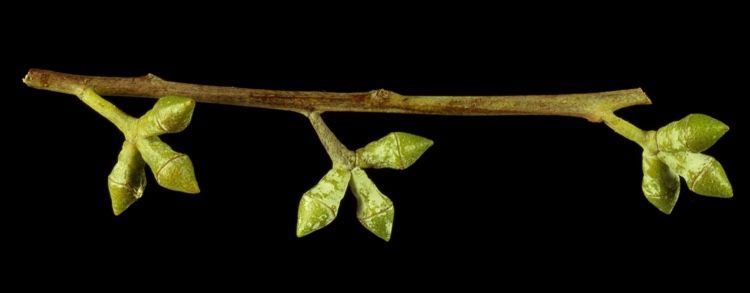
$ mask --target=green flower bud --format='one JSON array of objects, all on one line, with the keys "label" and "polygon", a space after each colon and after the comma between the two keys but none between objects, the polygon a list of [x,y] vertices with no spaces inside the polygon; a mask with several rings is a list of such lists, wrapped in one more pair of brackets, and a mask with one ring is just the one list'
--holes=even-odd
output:
[{"label": "green flower bud", "polygon": [[660,152],[657,156],[674,171],[686,180],[689,189],[698,194],[706,196],[729,198],[733,196],[733,190],[722,166],[717,160],[710,156],[698,153],[684,152],[671,153],[665,152]]},{"label": "green flower bud", "polygon": [[163,142],[157,137],[151,137],[147,138],[142,138],[137,141],[137,146],[144,160],[150,167],[159,185],[172,190],[195,194],[200,192],[194,173],[194,169],[191,160],[187,155],[173,151],[167,144]]},{"label": "green flower bud", "polygon": [[370,143],[364,147],[356,150],[357,166],[363,168],[390,168],[402,170],[413,164],[433,143],[433,141],[423,137],[407,133],[399,132],[393,132],[378,140]]},{"label": "green flower bud", "polygon": [[336,217],[340,202],[345,194],[351,175],[348,170],[334,168],[329,171],[313,188],[304,193],[300,202],[298,213],[297,229],[296,233],[297,237],[303,237],[326,226],[332,222]]},{"label": "green flower bud", "polygon": [[108,186],[112,204],[112,208],[115,215],[119,215],[123,212],[133,203],[141,197],[144,191],[146,183],[145,170],[145,163],[134,145],[126,141],[123,145],[121,151],[118,156],[118,160],[113,169],[108,177]]},{"label": "green flower bud", "polygon": [[660,151],[666,151],[670,152],[681,151],[700,152],[704,151],[710,147],[724,135],[730,129],[727,125],[709,116],[702,114],[690,114],[680,120],[672,122],[658,130],[656,135],[657,145]]},{"label": "green flower bud", "polygon": [[644,150],[643,154],[642,167],[644,176],[642,183],[642,189],[648,201],[665,214],[671,213],[677,201],[680,190],[680,183],[679,176],[674,172],[654,154]]},{"label": "green flower bud", "polygon": [[357,199],[358,208],[357,209],[357,216],[361,224],[374,234],[388,242],[391,236],[394,214],[394,209],[392,201],[389,198],[382,194],[362,169],[355,167],[351,172],[351,189]]},{"label": "green flower bud", "polygon": [[138,121],[139,133],[142,136],[149,136],[158,135],[166,133],[174,133],[183,131],[190,123],[195,105],[195,101],[189,98],[173,96],[167,96],[159,99],[152,109],[142,116]]}]

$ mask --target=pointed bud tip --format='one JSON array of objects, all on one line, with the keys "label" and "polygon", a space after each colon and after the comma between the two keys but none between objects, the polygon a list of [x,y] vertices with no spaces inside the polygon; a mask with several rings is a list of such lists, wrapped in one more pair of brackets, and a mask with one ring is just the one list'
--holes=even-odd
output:
[{"label": "pointed bud tip", "polygon": [[674,198],[654,198],[646,196],[646,198],[650,204],[656,208],[661,212],[667,215],[671,214],[675,206],[676,202],[676,197]]},{"label": "pointed bud tip", "polygon": [[426,149],[433,145],[433,140],[417,135],[412,134],[404,132],[393,132],[398,138],[400,142],[417,146],[422,147]]},{"label": "pointed bud tip", "polygon": [[296,236],[297,238],[301,238],[311,234],[319,230],[324,227],[312,228],[309,227],[314,226],[314,224],[308,221],[300,220],[302,221],[298,221],[296,229]]},{"label": "pointed bud tip", "polygon": [[385,241],[389,241],[392,229],[394,216],[394,204],[389,198],[380,192],[375,184],[370,180],[365,171],[360,168],[356,167],[352,170],[351,185],[351,189],[354,195],[357,199],[357,217],[361,224],[371,232]]},{"label": "pointed bud tip", "polygon": [[190,159],[187,155],[181,154],[180,155],[170,160],[155,174],[158,184],[168,189],[191,194],[198,194],[200,191],[194,172],[194,168]]},{"label": "pointed bud tip", "polygon": [[689,185],[690,189],[694,192],[701,195],[714,197],[727,198],[733,197],[733,190],[724,170],[720,163],[716,160],[712,160],[709,165],[705,166],[698,178]]},{"label": "pointed bud tip", "polygon": [[181,116],[190,113],[194,110],[196,103],[194,99],[184,97],[174,96],[167,96],[159,99],[155,105],[154,105],[153,109],[159,111],[168,111],[172,115]]},{"label": "pointed bud tip", "polygon": [[336,218],[336,212],[317,199],[316,199],[306,195],[302,197],[298,210],[298,217],[296,233],[298,237],[303,237],[309,234],[325,227],[331,223]]},{"label": "pointed bud tip", "polygon": [[405,169],[412,165],[433,143],[433,141],[423,137],[403,132],[392,132],[387,135],[375,141],[370,143],[356,151],[358,167],[365,168],[389,168],[401,170]]},{"label": "pointed bud tip", "polygon": [[359,219],[361,224],[378,237],[382,239],[387,242],[390,240],[392,232],[393,221],[394,217],[394,209],[392,204],[388,209],[368,218],[363,219],[361,218]]},{"label": "pointed bud tip", "polygon": [[162,132],[174,133],[184,131],[190,123],[196,103],[193,99],[183,97],[171,96],[159,98],[150,115],[154,115]]},{"label": "pointed bud tip", "polygon": [[120,184],[109,180],[108,184],[110,194],[111,202],[112,209],[115,216],[118,216],[128,209],[132,204],[138,200],[142,193],[142,189],[140,190],[135,190],[126,185]]},{"label": "pointed bud tip", "polygon": [[669,215],[672,213],[674,206],[662,206],[654,205],[659,211],[667,215]]},{"label": "pointed bud tip", "polygon": [[196,181],[191,188],[187,191],[186,192],[186,193],[193,194],[198,194],[200,193],[200,189]]},{"label": "pointed bud tip", "polygon": [[706,150],[716,143],[730,128],[722,122],[707,115],[701,114],[690,114],[679,120],[672,122],[658,130],[656,139],[659,150],[671,152],[678,151],[702,152]]},{"label": "pointed bud tip", "polygon": [[195,100],[188,98],[183,98],[183,99],[176,103],[176,105],[178,108],[180,113],[182,113],[193,112],[195,108],[196,104]]},{"label": "pointed bud tip", "polygon": [[716,143],[729,129],[729,126],[720,121],[704,114],[691,114],[684,118],[685,124],[690,129],[687,144],[690,151],[697,152],[701,152],[706,150]]},{"label": "pointed bud tip", "polygon": [[401,132],[395,132],[394,134],[398,139],[402,163],[402,169],[407,168],[417,161],[434,143],[432,140],[413,134]]},{"label": "pointed bud tip", "polygon": [[642,167],[643,171],[642,190],[644,195],[649,202],[660,211],[665,214],[671,214],[672,211],[678,199],[680,191],[680,184],[679,175],[672,170],[654,154],[644,149],[643,156]]},{"label": "pointed bud tip", "polygon": [[115,216],[118,216],[122,214],[134,201],[124,204],[118,204],[114,202],[112,202],[112,209]]},{"label": "pointed bud tip", "polygon": [[118,157],[118,161],[109,176],[107,181],[113,212],[117,216],[121,214],[142,196],[145,189],[146,183],[145,170],[142,161],[135,151],[135,148],[126,144],[122,151]]},{"label": "pointed bud tip", "polygon": [[686,119],[688,125],[703,126],[708,126],[717,130],[718,131],[725,131],[730,128],[723,122],[708,115],[699,113],[695,113],[687,115],[684,119]]},{"label": "pointed bud tip", "polygon": [[327,226],[334,220],[337,214],[339,205],[341,200],[344,196],[351,176],[348,170],[334,168],[328,171],[324,177],[312,188],[303,194],[298,209],[298,217],[296,233],[298,237],[302,237]]},{"label": "pointed bud tip", "polygon": [[296,231],[296,236],[297,238],[301,238],[308,235],[314,231],[308,231],[303,229],[301,224],[298,223]]}]

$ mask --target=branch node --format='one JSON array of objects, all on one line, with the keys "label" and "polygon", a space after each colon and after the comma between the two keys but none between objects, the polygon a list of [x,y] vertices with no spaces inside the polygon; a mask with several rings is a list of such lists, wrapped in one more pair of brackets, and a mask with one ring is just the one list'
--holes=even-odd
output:
[{"label": "branch node", "polygon": [[164,80],[157,76],[153,74],[149,73],[144,77],[148,80],[153,81],[164,81]]}]

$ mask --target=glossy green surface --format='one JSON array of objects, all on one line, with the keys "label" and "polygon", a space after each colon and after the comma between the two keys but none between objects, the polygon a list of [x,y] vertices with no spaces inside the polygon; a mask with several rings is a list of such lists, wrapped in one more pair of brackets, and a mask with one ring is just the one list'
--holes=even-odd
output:
[{"label": "glossy green surface", "polygon": [[394,213],[394,206],[392,201],[380,191],[377,187],[368,177],[363,168],[390,168],[402,170],[410,166],[434,143],[430,140],[416,135],[400,132],[391,133],[380,139],[366,145],[355,152],[356,160],[355,167],[337,161],[346,159],[342,154],[350,153],[327,128],[318,115],[313,121],[313,126],[326,131],[319,131],[319,136],[326,148],[334,163],[334,167],[320,180],[318,184],[304,194],[299,205],[297,225],[297,236],[302,237],[320,229],[331,223],[337,215],[339,204],[345,193],[348,185],[357,200],[357,216],[361,224],[378,237],[386,241],[390,240],[393,225]]},{"label": "glossy green surface", "polygon": [[183,131],[189,124],[192,118],[192,114],[195,106],[195,101],[189,98],[172,96],[168,96],[159,99],[152,109],[143,115],[138,121],[138,136],[145,137],[169,133],[175,133]]},{"label": "glossy green surface", "polygon": [[195,177],[192,163],[188,156],[184,154],[176,152],[158,138],[154,136],[138,139],[136,145],[140,151],[143,159],[150,167],[159,185],[172,190],[188,193],[199,193],[199,188]]},{"label": "glossy green surface", "polygon": [[720,163],[714,158],[710,156],[698,153],[684,152],[671,153],[665,152],[661,152],[658,157],[685,180],[689,189],[698,194],[706,196],[729,198],[733,196],[733,190],[724,170]]},{"label": "glossy green surface", "polygon": [[642,188],[645,196],[653,205],[666,214],[670,214],[675,206],[680,190],[679,176],[685,179],[688,189],[700,195],[724,198],[729,198],[733,196],[733,189],[723,168],[717,160],[710,156],[700,153],[706,150],[716,143],[729,129],[724,123],[709,116],[701,114],[690,114],[680,120],[672,122],[656,131],[630,130],[628,132],[642,131],[643,135],[631,135],[643,148],[643,175]]},{"label": "glossy green surface", "polygon": [[337,214],[340,202],[345,194],[350,180],[351,174],[348,170],[334,168],[329,171],[314,187],[303,194],[298,211],[298,217],[296,233],[297,237],[302,237],[320,229],[331,223],[335,218]]},{"label": "glossy green surface", "polygon": [[665,214],[671,213],[677,201],[680,190],[680,183],[678,175],[674,172],[655,155],[644,149],[642,165],[643,172],[642,189],[647,200]]},{"label": "glossy green surface", "polygon": [[357,216],[361,224],[374,234],[386,241],[390,241],[394,217],[394,207],[392,201],[379,190],[362,169],[356,167],[352,170],[351,185],[351,189],[354,195],[357,199]]},{"label": "glossy green surface", "polygon": [[433,141],[423,137],[403,132],[393,132],[378,140],[368,144],[364,147],[356,150],[357,166],[363,168],[389,168],[401,170],[405,169],[412,165],[433,143]]},{"label": "glossy green surface", "polygon": [[156,136],[161,134],[179,132],[185,129],[190,122],[195,105],[195,101],[189,98],[172,96],[164,97],[157,101],[153,108],[140,118],[136,119],[126,114],[90,89],[84,89],[78,96],[85,103],[115,125],[123,132],[125,139],[122,150],[118,156],[118,160],[108,178],[108,185],[114,214],[119,215],[143,195],[146,183],[145,172],[145,164],[150,167],[159,185],[172,190],[188,193],[200,193],[192,163],[187,155],[175,151]]},{"label": "glossy green surface", "polygon": [[141,197],[144,191],[146,183],[145,170],[145,163],[134,145],[126,141],[123,144],[122,149],[118,156],[118,160],[113,169],[108,177],[108,185],[111,198],[113,211],[115,215],[119,215],[133,203]]},{"label": "glossy green surface", "polygon": [[658,150],[671,152],[680,151],[688,151],[697,153],[705,151],[718,141],[730,128],[722,122],[704,114],[690,114],[680,120],[671,123],[659,129],[656,136]]},{"label": "glossy green surface", "polygon": [[677,121],[672,122],[656,131],[644,131],[611,113],[602,116],[605,123],[617,133],[639,144],[643,149],[642,167],[643,171],[642,189],[647,200],[661,211],[667,214],[671,213],[679,196],[680,188],[679,177],[684,178],[690,190],[700,195],[715,197],[728,198],[733,196],[733,190],[729,180],[721,164],[712,157],[701,153],[715,144],[729,129],[727,125],[720,121],[704,114],[691,114]]}]

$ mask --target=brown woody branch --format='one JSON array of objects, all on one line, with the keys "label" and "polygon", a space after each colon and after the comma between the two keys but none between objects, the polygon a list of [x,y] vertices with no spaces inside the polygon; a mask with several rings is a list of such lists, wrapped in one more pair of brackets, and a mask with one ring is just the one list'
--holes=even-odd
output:
[{"label": "brown woody branch", "polygon": [[346,93],[270,90],[191,84],[168,81],[151,74],[139,77],[107,77],[76,75],[32,68],[23,79],[24,83],[34,88],[76,95],[89,88],[101,95],[155,98],[171,95],[190,97],[199,102],[294,111],[307,114],[313,112],[367,112],[445,115],[471,115],[475,116],[506,115],[558,115],[584,118],[592,122],[601,122],[603,117],[621,108],[636,105],[651,104],[650,100],[641,89],[633,89],[594,93],[550,95],[494,96],[407,96],[383,89],[366,92]]}]

